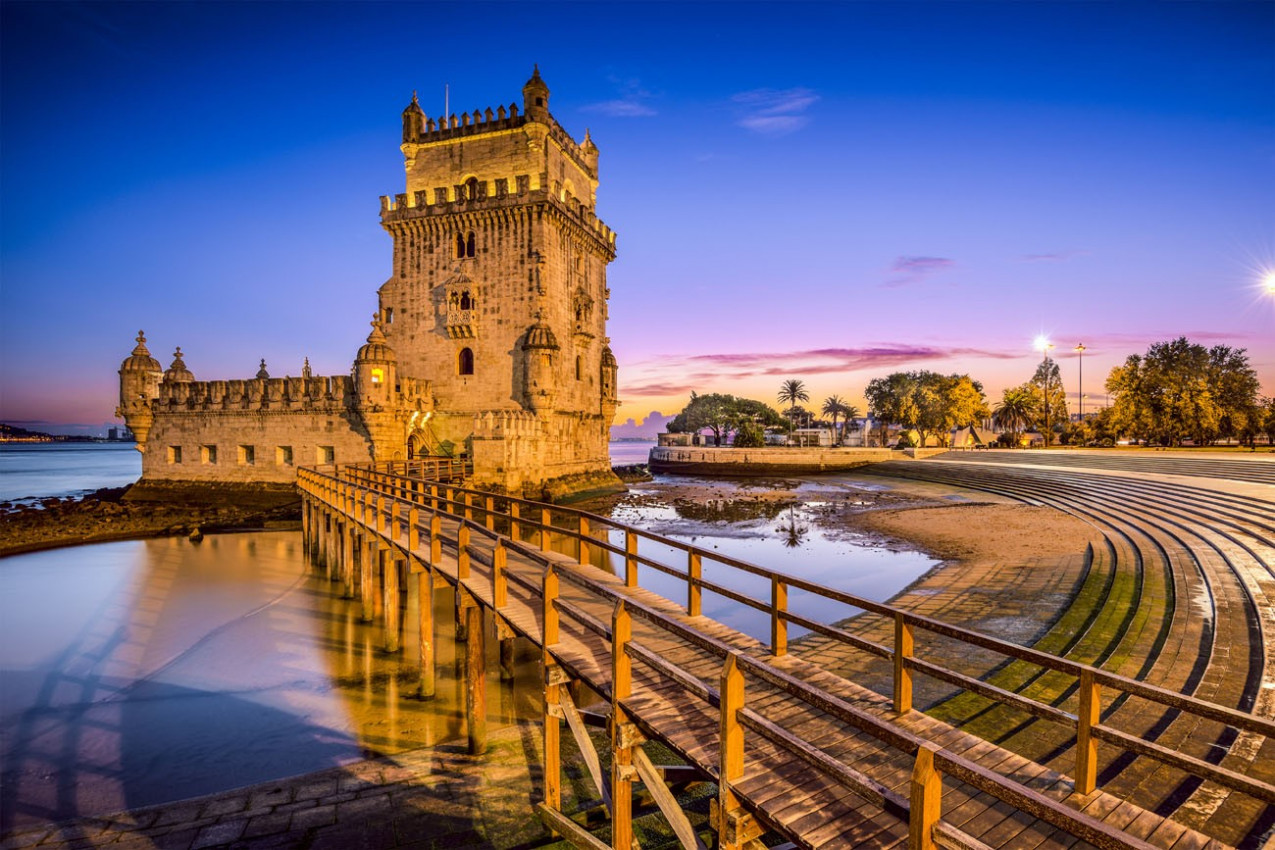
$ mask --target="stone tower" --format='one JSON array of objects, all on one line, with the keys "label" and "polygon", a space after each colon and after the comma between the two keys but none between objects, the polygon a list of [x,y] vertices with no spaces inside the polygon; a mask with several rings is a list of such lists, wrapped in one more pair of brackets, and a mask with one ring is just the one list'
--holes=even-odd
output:
[{"label": "stone tower", "polygon": [[145,344],[144,331],[139,331],[136,340],[136,345],[129,356],[123,361],[119,370],[120,380],[120,402],[115,415],[124,419],[129,430],[133,433],[138,450],[144,452],[148,435],[154,419],[152,403],[159,395],[159,386],[163,373],[161,365],[150,353]]},{"label": "stone tower", "polygon": [[[435,411],[425,443],[470,446],[479,483],[517,490],[558,479],[597,475],[599,485],[611,482],[607,443],[616,405],[616,365],[606,333],[608,290],[605,271],[615,256],[615,234],[595,216],[599,151],[587,133],[578,144],[549,113],[550,91],[537,69],[522,89],[522,103],[429,119],[415,97],[402,114],[406,193],[382,200],[382,224],[394,241],[392,277],[379,289],[380,316],[386,339],[397,355],[400,373],[430,376]],[[563,489],[581,489],[578,479]]]}]

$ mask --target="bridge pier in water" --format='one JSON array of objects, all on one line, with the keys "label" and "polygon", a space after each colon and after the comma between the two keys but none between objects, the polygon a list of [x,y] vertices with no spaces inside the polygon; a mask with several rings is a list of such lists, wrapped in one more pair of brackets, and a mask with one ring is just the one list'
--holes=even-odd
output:
[{"label": "bridge pier in water", "polygon": [[[1140,848],[1200,843],[1200,833],[1102,792],[1101,766],[1132,753],[1275,808],[1275,785],[1147,742],[1114,727],[1104,711],[1120,700],[1139,700],[1216,725],[1220,732],[1275,740],[1275,723],[1263,717],[1148,686],[1112,672],[1025,648],[581,513],[422,480],[422,469],[399,463],[302,472],[303,528],[310,560],[358,601],[363,619],[383,624],[385,651],[401,651],[403,590],[416,575],[420,680],[416,695],[426,699],[437,692],[434,591],[451,587],[469,752],[483,753],[487,744],[486,642],[495,635],[502,680],[511,678],[518,636],[540,645],[543,692],[543,799],[536,811],[550,827],[579,847],[599,844],[564,808],[563,722],[571,734],[597,798],[610,814],[613,848],[632,850],[634,787],[644,785],[684,850],[701,850],[703,843],[665,782],[669,767],[654,765],[642,744],[656,740],[688,762],[680,770],[717,785],[709,820],[721,848],[754,848],[766,828],[798,842],[811,835],[846,839],[821,846],[848,847],[905,841],[914,848],[1015,843],[1022,830],[1031,846],[1068,846],[1073,835],[1097,846]],[[927,675],[989,701],[993,711],[1012,708],[1069,730],[1059,750],[1074,761],[1072,777],[1019,756],[913,710],[913,679]],[[926,657],[934,634],[1074,680],[1078,700],[1048,704],[1002,690]],[[894,677],[889,697],[873,694],[792,654],[788,626],[819,632],[879,659]],[[823,596],[884,618],[892,627],[880,645],[790,611],[790,590]],[[705,590],[749,605],[770,618],[769,642],[759,643],[702,620]],[[606,771],[581,709],[581,693],[598,694],[609,706],[606,741],[611,763]],[[685,604],[673,604],[638,588],[639,563],[686,581]],[[718,583],[722,566],[766,579],[770,591],[756,600]],[[639,551],[642,536],[679,552],[681,563],[673,567]],[[982,832],[966,834],[943,815],[956,809]],[[624,566],[614,574],[591,568],[596,556]],[[775,815],[791,811],[808,812],[800,829]],[[1007,806],[1015,833],[997,831]],[[785,724],[803,728],[818,727],[797,737]],[[623,544],[616,544],[606,531],[623,531]],[[583,810],[578,783],[572,808]],[[1137,819],[1138,836],[1124,828]]]}]

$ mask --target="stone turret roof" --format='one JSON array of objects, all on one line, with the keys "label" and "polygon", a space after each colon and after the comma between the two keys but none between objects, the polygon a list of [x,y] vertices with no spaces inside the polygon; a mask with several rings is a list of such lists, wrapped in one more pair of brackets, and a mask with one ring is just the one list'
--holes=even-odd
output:
[{"label": "stone turret roof", "polygon": [[379,362],[396,361],[396,355],[392,348],[388,346],[387,341],[382,331],[379,319],[374,317],[372,321],[372,330],[367,339],[367,343],[359,349],[356,358],[355,363],[375,361]]},{"label": "stone turret roof", "polygon": [[178,346],[174,353],[174,359],[168,370],[164,374],[163,380],[168,383],[189,383],[195,380],[193,375],[187,368],[182,357],[182,351]]},{"label": "stone turret roof", "polygon": [[266,362],[263,357],[260,361],[260,365],[255,377],[258,379],[266,379],[270,378],[267,368]]},{"label": "stone turret roof", "polygon": [[404,110],[404,114],[413,113],[424,115],[423,110],[418,101],[417,93],[413,91],[412,99],[408,106]]},{"label": "stone turret roof", "polygon": [[145,344],[144,331],[139,331],[136,341],[136,345],[129,357],[122,362],[120,371],[149,372],[159,372],[163,371],[160,363],[150,353]]},{"label": "stone turret roof", "polygon": [[545,323],[541,322],[528,328],[522,350],[542,349],[558,350],[560,347],[551,329]]}]

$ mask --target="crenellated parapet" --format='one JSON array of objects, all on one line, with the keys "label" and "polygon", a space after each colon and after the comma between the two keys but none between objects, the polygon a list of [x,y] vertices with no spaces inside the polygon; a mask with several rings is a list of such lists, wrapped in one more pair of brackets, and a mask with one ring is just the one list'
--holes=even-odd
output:
[{"label": "crenellated parapet", "polygon": [[474,428],[473,436],[477,440],[496,440],[522,438],[537,438],[542,435],[543,421],[533,412],[522,410],[489,410],[476,413],[473,420]]},{"label": "crenellated parapet", "polygon": [[494,111],[489,107],[484,110],[477,110],[433,118],[425,116],[422,112],[404,114],[403,152],[410,156],[419,148],[434,144],[446,143],[486,134],[506,132],[519,129],[533,123],[544,125],[550,138],[572,159],[592,177],[597,178],[597,149],[587,134],[583,142],[576,142],[552,115],[546,114],[534,116],[520,114],[517,104],[511,103],[507,109],[502,104]]},{"label": "crenellated parapet", "polygon": [[616,234],[592,212],[588,205],[576,198],[557,181],[548,184],[545,174],[535,176],[523,175],[489,181],[474,181],[470,183],[381,197],[381,220],[387,227],[393,223],[419,221],[471,212],[496,214],[523,205],[548,204],[560,212],[569,221],[607,246],[613,256],[616,246]]},{"label": "crenellated parapet", "polygon": [[[167,413],[179,412],[300,410],[337,413],[357,407],[353,378],[348,375],[338,376],[314,376],[307,378],[264,378],[160,383],[154,405],[157,410]],[[428,380],[404,377],[397,382],[396,396],[399,401],[415,409],[418,402],[431,400],[431,386]]]}]

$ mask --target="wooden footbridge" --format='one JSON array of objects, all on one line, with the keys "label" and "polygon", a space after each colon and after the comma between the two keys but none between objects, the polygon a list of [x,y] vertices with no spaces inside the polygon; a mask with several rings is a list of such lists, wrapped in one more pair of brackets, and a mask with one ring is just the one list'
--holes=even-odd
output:
[{"label": "wooden footbridge", "polygon": [[[1246,493],[1213,490],[1215,504],[1184,485],[1154,487],[1137,498],[1118,489],[1134,476],[934,461],[889,464],[885,472],[976,486],[1072,511],[1098,527],[1111,548],[1094,553],[1085,586],[1124,588],[1120,570],[1139,573],[1137,594],[1107,603],[1055,654],[1019,646],[582,512],[461,487],[456,467],[421,460],[301,471],[306,545],[313,560],[361,603],[365,620],[381,615],[386,651],[400,649],[405,582],[418,582],[422,694],[434,692],[434,589],[455,590],[457,638],[465,641],[466,718],[471,751],[485,748],[485,621],[492,622],[506,664],[519,638],[539,646],[543,660],[543,820],[578,847],[605,847],[582,823],[586,801],[563,799],[563,754],[576,752],[609,819],[610,846],[630,850],[634,841],[634,794],[641,784],[685,850],[705,846],[668,785],[691,773],[716,787],[709,820],[721,848],[780,843],[806,848],[868,847],[1171,848],[1259,846],[1275,812],[1275,742],[1269,661],[1275,504]],[[799,644],[814,638],[891,670],[892,690],[883,696],[800,656]],[[764,613],[770,622],[768,639],[761,642],[702,615],[706,593]],[[913,681],[926,676],[960,692],[931,715],[913,709]],[[940,645],[1000,656],[1001,664],[977,674],[929,648]],[[1141,808],[1139,794],[1113,785],[1128,776],[1177,791]],[[1184,790],[1212,816],[1195,820],[1202,833],[1173,818]],[[1103,616],[1130,616],[1106,648],[1087,640]],[[641,585],[654,574],[680,579],[684,598],[664,599]],[[861,612],[880,623],[879,640],[831,623]],[[817,619],[805,614],[814,600],[844,606],[843,616]],[[608,744],[597,749],[586,723],[605,714]],[[1215,607],[1206,626],[1196,596],[1207,585],[1212,602],[1247,608]],[[685,763],[679,767],[657,764],[651,753],[671,751]],[[564,721],[576,747],[563,746]],[[1168,566],[1150,561],[1158,546]],[[1066,484],[1067,474],[1094,479]]]}]

